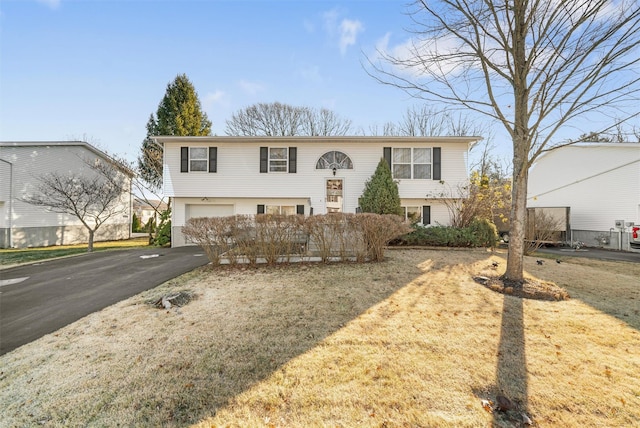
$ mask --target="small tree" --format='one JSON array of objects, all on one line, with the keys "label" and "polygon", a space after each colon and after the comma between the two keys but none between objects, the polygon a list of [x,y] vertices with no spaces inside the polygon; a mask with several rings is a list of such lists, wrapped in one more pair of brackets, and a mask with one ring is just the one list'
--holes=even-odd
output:
[{"label": "small tree", "polygon": [[362,195],[359,201],[360,206],[363,212],[382,214],[387,214],[404,215],[402,211],[397,183],[393,180],[391,171],[385,159],[382,157],[372,177],[365,183],[365,187]]},{"label": "small tree", "polygon": [[122,202],[130,197],[130,182],[128,170],[114,160],[110,161],[95,159],[95,161],[83,160],[89,169],[75,174],[63,174],[56,172],[49,173],[38,177],[39,184],[33,194],[27,194],[20,200],[33,205],[43,207],[53,212],[70,215],[78,218],[87,230],[89,235],[87,252],[93,251],[94,236],[96,231],[108,220],[116,216],[129,213],[129,205]]},{"label": "small tree", "polygon": [[140,218],[138,217],[136,213],[134,213],[132,219],[132,224],[131,228],[133,233],[137,233],[143,230]]}]

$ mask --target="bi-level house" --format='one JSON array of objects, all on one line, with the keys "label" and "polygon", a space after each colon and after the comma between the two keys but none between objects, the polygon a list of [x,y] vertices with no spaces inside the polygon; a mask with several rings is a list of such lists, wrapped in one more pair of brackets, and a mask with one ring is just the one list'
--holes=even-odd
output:
[{"label": "bi-level house", "polygon": [[462,197],[457,191],[468,183],[468,151],[480,137],[195,137],[159,136],[155,139],[164,146],[163,176],[164,194],[172,198],[172,246],[182,246],[186,244],[180,229],[189,218],[266,213],[311,215],[338,212],[355,213],[359,211],[358,201],[362,194],[367,180],[372,176],[381,158],[387,161],[398,184],[401,201],[405,216],[424,225],[450,223],[450,215],[441,197]]},{"label": "bi-level house", "polygon": [[[98,161],[113,162],[106,153],[83,141],[32,141],[30,142],[0,142],[0,248],[20,248],[85,243],[88,239],[88,233],[78,218],[67,214],[57,213],[43,207],[31,205],[23,201],[23,197],[33,192],[38,186],[40,177],[52,173],[64,176],[94,176],[95,172],[87,164]],[[125,168],[121,168],[125,185],[114,209],[118,214],[108,219],[98,230],[95,237],[95,241],[127,239],[131,237],[131,181],[134,174]]]}]

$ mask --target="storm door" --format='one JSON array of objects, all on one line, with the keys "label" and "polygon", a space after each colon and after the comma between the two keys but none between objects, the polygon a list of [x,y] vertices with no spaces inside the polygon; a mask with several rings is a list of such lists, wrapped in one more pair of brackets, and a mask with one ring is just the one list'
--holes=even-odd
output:
[{"label": "storm door", "polygon": [[326,179],[326,205],[327,213],[339,213],[343,211],[343,179]]}]

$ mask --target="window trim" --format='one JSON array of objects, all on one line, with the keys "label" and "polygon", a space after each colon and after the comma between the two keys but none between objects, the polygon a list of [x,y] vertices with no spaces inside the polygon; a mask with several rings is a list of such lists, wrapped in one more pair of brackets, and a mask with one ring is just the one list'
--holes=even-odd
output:
[{"label": "window trim", "polygon": [[[305,207],[305,205],[301,204],[296,204],[295,207],[296,215],[304,215]],[[275,205],[258,204],[257,207],[257,214],[265,214],[266,212],[266,207],[269,206],[273,206]],[[311,211],[310,215],[311,213],[312,215],[312,209]],[[288,205],[283,205],[286,206],[290,206]],[[282,207],[282,205],[279,206]]]},{"label": "window trim", "polygon": [[[401,207],[403,210],[404,219],[409,221],[408,214],[408,208],[418,208],[419,212],[419,218],[417,223],[423,226],[427,226],[431,224],[431,206],[427,205],[402,205]],[[426,215],[426,223],[425,220],[425,213]]]},{"label": "window trim", "polygon": [[[260,149],[260,155],[259,159],[260,167],[259,169],[260,173],[297,173],[297,147],[276,147],[262,146]],[[275,149],[280,149],[286,151],[284,159],[278,158],[272,158],[271,151]],[[276,171],[272,170],[272,162],[284,162],[284,169]]]},{"label": "window trim", "polygon": [[[180,149],[180,172],[185,173],[217,173],[217,147],[213,146],[182,146]],[[191,149],[204,149],[206,152],[205,156],[201,158],[193,158],[191,155]],[[192,161],[202,161],[206,162],[205,168],[196,170],[192,169]]]},{"label": "window trim", "polygon": [[[289,169],[289,152],[288,147],[268,147],[268,155],[267,159],[268,165],[268,173],[287,173]],[[285,159],[277,158],[272,158],[272,150],[284,150],[285,154]],[[272,162],[277,162],[282,163],[284,160],[284,169],[280,170],[274,171]]]},{"label": "window trim", "polygon": [[[208,172],[209,160],[209,156],[208,147],[204,146],[189,146],[189,172]],[[196,149],[200,149],[205,150],[204,157],[200,158],[194,158],[192,155],[192,151]],[[193,169],[193,161],[198,162],[204,162],[204,169],[196,169],[198,170]]]},{"label": "window trim", "polygon": [[[353,162],[350,156],[342,151],[338,150],[329,150],[321,155],[317,160],[315,166],[315,170],[332,170],[333,168],[340,169],[346,169],[350,170],[354,169]],[[342,162],[328,162],[330,161],[324,157],[332,154],[334,159],[335,159],[337,152],[344,156]],[[326,167],[321,166],[321,161],[325,161],[323,163],[327,165]]]},{"label": "window trim", "polygon": [[[441,172],[442,166],[442,152],[441,147],[431,147],[431,179],[433,180],[440,181],[442,176]],[[383,147],[383,157],[387,164],[393,176],[392,159],[392,147]]]},{"label": "window trim", "polygon": [[[392,147],[390,155],[392,178],[401,180],[403,179],[408,180],[429,180],[433,179],[433,147]],[[429,150],[431,162],[427,163],[419,163],[415,162],[414,154],[416,150]],[[428,178],[414,178],[415,172],[414,167],[417,165],[429,165],[430,175]],[[395,162],[395,150],[410,150],[410,162]],[[395,165],[408,165],[410,169],[410,177],[397,177],[394,170]]]}]

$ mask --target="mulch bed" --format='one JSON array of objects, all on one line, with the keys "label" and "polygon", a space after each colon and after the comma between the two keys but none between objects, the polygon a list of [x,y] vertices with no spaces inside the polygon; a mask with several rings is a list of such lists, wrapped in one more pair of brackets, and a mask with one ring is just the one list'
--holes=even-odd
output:
[{"label": "mulch bed", "polygon": [[478,276],[473,278],[474,281],[486,287],[495,292],[516,297],[536,300],[551,301],[559,301],[568,300],[570,297],[566,290],[552,283],[528,279],[523,283],[506,280],[499,276]]}]

